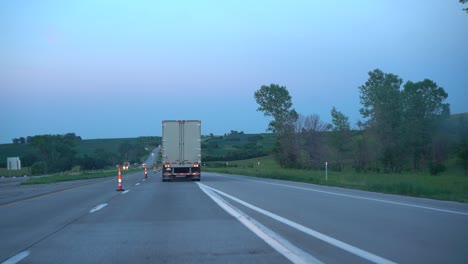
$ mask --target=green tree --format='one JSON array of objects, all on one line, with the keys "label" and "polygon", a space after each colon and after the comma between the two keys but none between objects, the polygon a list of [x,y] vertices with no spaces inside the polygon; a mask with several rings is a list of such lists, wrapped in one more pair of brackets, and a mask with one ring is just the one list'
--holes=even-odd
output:
[{"label": "green tree", "polygon": [[292,166],[297,163],[298,158],[297,141],[294,125],[298,118],[298,114],[292,107],[292,99],[286,87],[275,84],[271,84],[270,86],[262,85],[261,88],[254,93],[254,97],[259,105],[257,111],[263,112],[265,116],[273,117],[273,119],[269,124],[268,129],[277,135],[277,140],[274,152],[281,166]]},{"label": "green tree", "polygon": [[360,101],[363,106],[360,110],[362,117],[369,119],[365,122],[365,126],[372,131],[373,131],[381,146],[380,155],[380,160],[384,167],[385,171],[401,171],[402,144],[401,139],[401,118],[402,112],[400,87],[403,80],[396,75],[385,73],[378,69],[373,71],[369,72],[369,78],[364,85],[359,87],[360,93]]},{"label": "green tree", "polygon": [[466,139],[465,139],[461,141],[457,147],[457,157],[464,170],[464,175],[467,176],[468,176],[468,140]]},{"label": "green tree", "polygon": [[47,163],[43,161],[39,162],[35,162],[31,167],[31,173],[34,175],[38,175],[47,173],[48,169],[47,168]]},{"label": "green tree", "polygon": [[297,165],[303,167],[314,167],[316,168],[321,167],[324,162],[327,158],[328,150],[325,139],[325,131],[328,131],[332,126],[320,120],[320,118],[316,113],[308,116],[299,115],[299,117],[295,125],[297,137],[296,143],[300,158]]},{"label": "green tree", "polygon": [[147,152],[145,149],[145,142],[144,144],[142,140],[137,142],[138,143],[132,144],[128,142],[121,143],[118,149],[121,161],[128,161],[132,163],[136,162],[140,162],[140,158],[147,154]]},{"label": "green tree", "polygon": [[132,144],[128,143],[130,142],[125,142],[120,144],[118,150],[120,154],[120,158],[124,161],[129,161],[132,156],[133,148]]},{"label": "green tree", "polygon": [[262,85],[261,88],[254,93],[254,96],[259,106],[256,110],[263,112],[265,116],[269,116],[274,119],[269,123],[268,130],[274,132],[280,132],[288,126],[293,124],[297,120],[298,116],[297,112],[292,108],[292,99],[286,87],[275,84],[271,84],[270,86]]},{"label": "green tree", "polygon": [[430,165],[434,163],[440,164],[447,155],[442,152],[447,150],[442,147],[447,144],[439,144],[444,139],[440,135],[436,137],[437,128],[442,125],[443,120],[447,119],[450,114],[450,105],[444,102],[448,96],[444,89],[431,80],[427,79],[423,81],[414,83],[410,81],[406,82],[402,94],[402,98],[405,146],[412,154],[413,169],[422,169],[426,164]]},{"label": "green tree", "polygon": [[38,159],[37,155],[36,155],[32,153],[29,153],[21,157],[21,162],[23,166],[28,167],[35,163]]},{"label": "green tree", "polygon": [[459,162],[462,166],[464,170],[464,175],[468,177],[468,117],[467,119],[465,115],[460,115],[458,121],[457,128],[458,140],[459,142],[456,147],[456,154]]},{"label": "green tree", "polygon": [[41,135],[39,136],[34,136],[32,139],[32,145],[37,148],[39,152],[39,156],[42,161],[46,162],[47,166],[46,168],[51,172],[63,171],[71,169],[75,158],[76,152],[74,149],[75,144],[74,141],[65,138],[61,135]]},{"label": "green tree", "polygon": [[350,150],[351,146],[350,141],[351,143],[351,130],[349,120],[349,118],[339,111],[334,107],[333,107],[331,111],[332,121],[332,125],[331,142],[337,152],[337,158],[339,171],[343,169],[343,162],[345,154]]},{"label": "green tree", "polygon": [[66,140],[70,140],[73,141],[77,140],[78,141],[82,140],[80,136],[78,136],[74,133],[68,133],[64,135],[63,134],[63,138]]},{"label": "green tree", "polygon": [[[463,4],[467,3],[468,1],[468,0],[459,0],[460,3]],[[468,8],[464,8],[462,9],[468,13]]]}]

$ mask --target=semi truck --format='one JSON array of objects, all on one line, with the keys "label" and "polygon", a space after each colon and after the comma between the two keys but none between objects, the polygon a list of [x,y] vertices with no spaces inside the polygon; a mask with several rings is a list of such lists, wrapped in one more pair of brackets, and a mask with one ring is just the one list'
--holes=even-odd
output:
[{"label": "semi truck", "polygon": [[201,177],[201,121],[197,120],[162,120],[162,147],[161,151],[163,167],[162,176],[162,182],[171,181],[176,178],[186,178],[195,181],[200,181]]}]

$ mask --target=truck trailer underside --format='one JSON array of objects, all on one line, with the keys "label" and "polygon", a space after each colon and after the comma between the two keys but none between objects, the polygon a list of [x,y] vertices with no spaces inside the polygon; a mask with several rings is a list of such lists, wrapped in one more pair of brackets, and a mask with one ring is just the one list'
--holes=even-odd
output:
[{"label": "truck trailer underside", "polygon": [[163,182],[167,181],[171,181],[176,178],[184,178],[189,179],[193,181],[200,181],[201,177],[201,172],[199,164],[190,164],[190,166],[185,165],[181,164],[175,165],[176,166],[169,164],[165,164],[164,167],[162,175],[162,180]]}]

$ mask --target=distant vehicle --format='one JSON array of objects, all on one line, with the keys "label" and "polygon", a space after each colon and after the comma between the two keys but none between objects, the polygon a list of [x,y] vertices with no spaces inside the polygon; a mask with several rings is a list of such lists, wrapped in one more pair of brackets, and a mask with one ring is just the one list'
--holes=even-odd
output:
[{"label": "distant vehicle", "polygon": [[125,170],[128,170],[130,166],[130,163],[128,162],[124,162],[122,167],[124,171]]},{"label": "distant vehicle", "polygon": [[162,181],[170,181],[177,177],[182,177],[189,178],[192,180],[200,181],[201,177],[201,121],[197,120],[162,120],[162,160],[163,166]]}]

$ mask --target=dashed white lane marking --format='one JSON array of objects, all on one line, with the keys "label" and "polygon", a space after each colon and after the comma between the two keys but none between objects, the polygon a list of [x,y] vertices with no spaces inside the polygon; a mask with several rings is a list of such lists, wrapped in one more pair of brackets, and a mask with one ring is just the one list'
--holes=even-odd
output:
[{"label": "dashed white lane marking", "polygon": [[140,184],[140,183],[136,183],[135,186],[141,185]]},{"label": "dashed white lane marking", "polygon": [[216,203],[227,212],[242,223],[254,233],[282,255],[294,263],[322,263],[317,259],[293,245],[288,241],[271,230],[250,217],[237,208],[227,202],[203,184],[197,183],[202,191],[203,191]]},{"label": "dashed white lane marking", "polygon": [[93,213],[100,210],[109,204],[106,203],[105,204],[101,204],[95,207],[89,211],[89,213]]},{"label": "dashed white lane marking", "polygon": [[5,261],[1,264],[15,264],[22,260],[23,259],[30,255],[30,251],[24,251],[20,253]]},{"label": "dashed white lane marking", "polygon": [[122,195],[127,193],[131,190],[127,190],[121,193]]},{"label": "dashed white lane marking", "polygon": [[260,208],[246,202],[235,197],[218,190],[197,182],[197,184],[215,192],[245,206],[262,214],[276,220],[289,226],[297,230],[321,240],[334,246],[365,259],[375,263],[395,263],[391,261],[346,243],[336,239],[304,226]]},{"label": "dashed white lane marking", "polygon": [[[392,201],[381,199],[371,198],[360,196],[345,194],[327,191],[319,190],[308,188],[295,186],[284,184],[268,182],[257,180],[245,179],[241,179],[242,180],[262,183],[271,185],[284,187],[302,190],[320,193],[351,198],[366,200],[384,203],[404,206],[417,208],[436,211],[455,214],[464,215],[468,216],[468,213],[464,212],[438,208],[426,206],[422,206],[418,205]],[[218,176],[230,178],[240,179],[240,178],[233,177],[229,176],[219,175]]]}]

